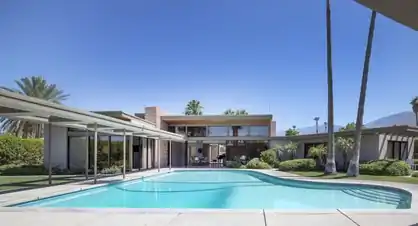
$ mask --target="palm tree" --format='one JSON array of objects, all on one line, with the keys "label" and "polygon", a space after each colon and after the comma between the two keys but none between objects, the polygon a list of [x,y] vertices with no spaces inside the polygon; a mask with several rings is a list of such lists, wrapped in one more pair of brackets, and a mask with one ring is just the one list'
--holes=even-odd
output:
[{"label": "palm tree", "polygon": [[[8,91],[15,92],[20,94],[37,98],[49,101],[54,103],[61,104],[61,102],[67,99],[69,95],[64,93],[64,91],[57,88],[56,84],[48,84],[46,80],[41,76],[33,76],[29,77],[25,77],[19,80],[14,81],[18,85],[18,89],[13,88],[1,87],[0,88]],[[0,130],[13,134],[17,136],[30,137],[43,137],[43,124],[38,124],[25,121],[21,120],[10,119],[2,117],[0,120]]]},{"label": "palm tree", "polygon": [[415,113],[416,119],[416,126],[418,126],[418,96],[417,96],[413,98],[410,103],[412,106],[413,112]]},{"label": "palm tree", "polygon": [[188,102],[186,107],[185,110],[185,115],[202,115],[203,111],[203,107],[200,102],[201,101],[196,100],[192,100]]},{"label": "palm tree", "polygon": [[326,42],[327,50],[327,72],[328,94],[328,146],[327,150],[328,152],[327,157],[327,161],[325,167],[325,174],[332,174],[336,173],[335,154],[334,131],[334,122],[333,89],[333,85],[332,62],[332,54],[331,31],[331,15],[330,0],[326,0],[326,29],[327,39],[326,37],[327,43]]},{"label": "palm tree", "polygon": [[300,133],[297,129],[295,125],[293,125],[291,129],[290,127],[289,129],[285,131],[285,136],[296,136],[300,134]]},{"label": "palm tree", "polygon": [[354,140],[353,156],[350,162],[347,172],[347,176],[359,176],[359,161],[361,141],[361,133],[363,122],[364,110],[366,94],[369,69],[373,40],[374,35],[376,15],[376,11],[372,11],[371,19],[370,21],[368,37],[366,50],[365,52],[365,56],[361,86],[358,108],[356,123],[356,130]]}]

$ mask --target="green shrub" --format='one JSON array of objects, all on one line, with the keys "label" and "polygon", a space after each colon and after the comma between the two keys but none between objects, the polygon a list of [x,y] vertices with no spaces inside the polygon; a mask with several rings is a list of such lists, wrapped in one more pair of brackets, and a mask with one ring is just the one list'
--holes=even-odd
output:
[{"label": "green shrub", "polygon": [[0,165],[19,164],[33,165],[37,165],[42,163],[43,159],[43,139],[24,139],[11,135],[8,134],[0,136]]},{"label": "green shrub", "polygon": [[110,166],[112,167],[102,169],[100,172],[102,174],[117,174],[122,172],[120,167],[116,166]]},{"label": "green shrub", "polygon": [[406,162],[397,160],[377,160],[375,161],[371,161],[367,163],[361,164],[360,164],[359,168],[360,174],[374,175],[391,176],[406,176],[411,174],[411,170],[409,165]]},{"label": "green shrub", "polygon": [[413,159],[413,163],[416,165],[418,165],[418,159]]},{"label": "green shrub", "polygon": [[411,176],[414,177],[418,177],[418,172],[414,172],[414,174],[413,172]]},{"label": "green shrub", "polygon": [[24,164],[31,165],[39,165],[43,163],[43,147],[44,143],[42,139],[22,139],[22,143],[24,148],[24,150],[22,153],[22,161]]},{"label": "green shrub", "polygon": [[246,168],[249,169],[271,169],[271,167],[268,163],[261,161],[257,158],[255,158],[251,159],[246,165]]},{"label": "green shrub", "polygon": [[274,162],[272,166],[274,168],[278,169],[280,164],[280,160],[279,162],[278,160]]},{"label": "green shrub", "polygon": [[281,171],[306,171],[315,170],[316,168],[316,161],[313,159],[296,159],[294,160],[290,160],[284,161],[280,163],[278,169]]},{"label": "green shrub", "polygon": [[274,165],[275,161],[277,161],[277,154],[275,150],[271,149],[264,151],[261,152],[260,157],[261,161],[262,161],[270,165]]},{"label": "green shrub", "polygon": [[0,136],[0,165],[13,164],[18,164],[22,159],[21,155],[24,149],[21,138],[11,135],[5,134],[7,135],[4,135]]},{"label": "green shrub", "polygon": [[234,161],[227,161],[225,166],[228,168],[240,168],[242,164],[240,163],[242,162]]},{"label": "green shrub", "polygon": [[246,165],[242,165],[238,168],[242,169],[246,169],[247,168]]}]

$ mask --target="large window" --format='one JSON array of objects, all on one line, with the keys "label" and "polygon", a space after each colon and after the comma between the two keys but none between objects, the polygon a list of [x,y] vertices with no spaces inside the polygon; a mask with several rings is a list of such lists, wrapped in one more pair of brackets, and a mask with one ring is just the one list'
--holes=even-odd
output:
[{"label": "large window", "polygon": [[110,141],[109,136],[99,136],[98,142],[97,157],[97,165],[98,169],[101,169],[110,167]]},{"label": "large window", "polygon": [[231,126],[229,129],[229,136],[249,136],[249,126],[241,126],[237,125],[235,126]]},{"label": "large window", "polygon": [[404,160],[407,158],[408,142],[402,141],[388,141],[387,146],[387,158],[391,159]]},{"label": "large window", "polygon": [[249,135],[252,136],[257,136],[264,137],[269,136],[269,127],[267,126],[250,126]]},{"label": "large window", "polygon": [[206,135],[206,126],[188,126],[187,129],[187,135],[190,137],[205,137]]},{"label": "large window", "polygon": [[208,136],[217,136],[221,137],[224,136],[228,136],[228,127],[224,126],[209,126],[208,129]]}]

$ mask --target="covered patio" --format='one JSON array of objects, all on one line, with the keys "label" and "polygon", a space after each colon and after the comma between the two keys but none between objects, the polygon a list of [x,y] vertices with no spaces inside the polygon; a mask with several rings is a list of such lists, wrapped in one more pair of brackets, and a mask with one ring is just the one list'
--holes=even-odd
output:
[{"label": "covered patio", "polygon": [[[93,148],[94,152],[93,163],[93,171],[94,183],[97,183],[97,163],[98,133],[115,135],[123,137],[123,165],[122,174],[124,179],[126,174],[126,141],[128,138],[132,145],[133,137],[143,137],[158,140],[166,140],[169,144],[169,167],[171,170],[171,145],[172,141],[181,142],[185,142],[185,136],[158,129],[151,125],[146,121],[137,121],[134,123],[92,112],[77,109],[35,98],[34,98],[0,89],[0,117],[4,117],[15,120],[27,121],[45,125],[45,131],[52,131],[52,127],[63,127],[76,129],[85,131],[86,138],[90,135],[94,136]],[[46,132],[44,139],[44,146],[47,146],[49,150],[44,157],[47,161],[47,166],[49,174],[49,184],[52,184],[52,163],[51,158],[53,150],[51,143],[54,138],[54,132]],[[160,169],[161,153],[159,142],[155,142],[156,147],[158,171]],[[87,160],[85,166],[85,177],[88,179],[89,168]],[[89,147],[87,144],[85,148],[86,159],[88,159],[89,153]],[[129,148],[133,148],[131,144]]]}]

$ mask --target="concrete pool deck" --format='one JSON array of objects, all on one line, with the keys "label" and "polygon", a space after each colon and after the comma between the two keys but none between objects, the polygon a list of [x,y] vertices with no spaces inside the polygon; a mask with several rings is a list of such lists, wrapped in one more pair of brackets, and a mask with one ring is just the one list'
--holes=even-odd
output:
[{"label": "concrete pool deck", "polygon": [[[154,226],[174,226],[181,225],[200,226],[249,225],[253,226],[280,225],[289,225],[293,226],[302,225],[375,225],[382,226],[389,225],[393,226],[400,225],[418,225],[418,185],[387,182],[361,181],[342,179],[336,180],[318,179],[314,180],[283,172],[268,170],[259,171],[274,176],[303,180],[339,183],[357,183],[390,186],[407,190],[413,194],[412,208],[405,210],[345,210],[339,209],[317,210],[265,210],[261,209],[249,210],[205,209],[139,209],[117,208],[90,209],[74,208],[38,208],[4,207],[5,206],[36,199],[104,185],[122,180],[122,176],[103,178],[95,185],[90,181],[79,182],[5,194],[0,195],[0,214],[1,224],[19,226],[24,225],[41,226],[50,225],[71,226],[78,225],[82,226],[109,225],[129,225],[127,224]],[[157,169],[143,172],[132,173],[127,175],[127,180],[158,174]],[[168,172],[168,169],[162,169],[161,173]]]}]

